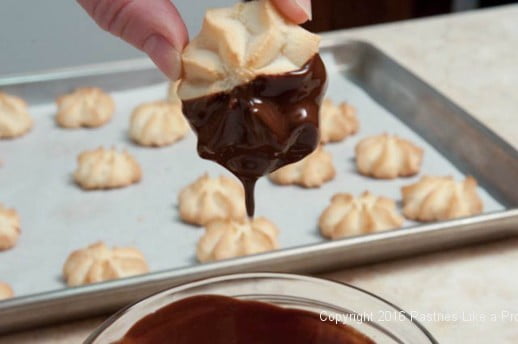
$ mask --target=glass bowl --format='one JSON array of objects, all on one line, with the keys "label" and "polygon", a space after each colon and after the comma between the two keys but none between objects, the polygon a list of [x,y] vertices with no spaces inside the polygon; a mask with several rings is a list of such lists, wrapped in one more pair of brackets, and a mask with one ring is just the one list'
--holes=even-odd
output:
[{"label": "glass bowl", "polygon": [[289,274],[267,273],[244,273],[211,278],[175,287],[155,294],[120,311],[102,324],[84,343],[91,344],[103,344],[112,343],[122,338],[131,327],[140,319],[173,302],[196,295],[222,295],[244,300],[251,300],[264,302],[287,308],[306,310],[319,314],[322,321],[336,321],[351,326],[369,337],[377,343],[405,343],[412,344],[437,343],[428,331],[405,312],[396,306],[368,292],[352,286],[318,278]]}]

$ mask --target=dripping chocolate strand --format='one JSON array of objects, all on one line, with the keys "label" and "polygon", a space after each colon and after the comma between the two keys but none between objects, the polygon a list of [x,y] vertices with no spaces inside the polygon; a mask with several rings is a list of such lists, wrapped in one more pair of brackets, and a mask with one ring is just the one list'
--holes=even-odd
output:
[{"label": "dripping chocolate strand", "polygon": [[318,53],[298,70],[277,75],[259,76],[246,84],[238,86],[229,91],[189,100],[183,102],[183,111],[198,137],[198,153],[202,158],[212,160],[225,167],[240,179],[245,189],[247,210],[249,217],[254,215],[254,185],[258,178],[272,172],[281,167],[300,160],[309,154],[317,147],[319,140],[319,110],[325,90],[327,78],[325,68]]}]

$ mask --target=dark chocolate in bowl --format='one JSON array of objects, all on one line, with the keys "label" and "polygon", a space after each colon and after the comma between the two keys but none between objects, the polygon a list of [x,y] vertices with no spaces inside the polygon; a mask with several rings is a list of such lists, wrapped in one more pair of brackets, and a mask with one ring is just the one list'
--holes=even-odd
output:
[{"label": "dark chocolate in bowl", "polygon": [[319,142],[319,112],[327,84],[326,70],[318,53],[310,59],[303,67],[297,70],[277,75],[259,76],[247,83],[236,87],[229,91],[190,100],[183,101],[183,111],[198,137],[198,153],[202,158],[214,161],[225,167],[241,180],[245,188],[248,215],[253,216],[254,211],[253,190],[258,178],[272,172],[281,167],[300,160],[315,150]]},{"label": "dark chocolate in bowl", "polygon": [[[297,336],[315,340],[310,344],[331,343],[363,343],[398,344],[404,343],[433,344],[438,343],[415,319],[396,306],[374,295],[349,285],[306,276],[272,273],[247,273],[215,277],[178,286],[161,291],[121,310],[106,321],[86,339],[85,344],[130,343],[175,343],[204,344],[199,338],[210,338],[207,343],[250,343],[309,343],[296,340]],[[317,341],[322,338],[344,338],[348,335],[361,341]],[[259,340],[279,332],[280,340]],[[185,337],[175,340],[178,333],[184,333]],[[237,332],[238,337],[242,341],[234,341]],[[316,333],[313,339],[310,333]],[[187,333],[194,333],[190,338]]]},{"label": "dark chocolate in bowl", "polygon": [[163,343],[188,344],[283,344],[291,343],[304,344],[375,344],[372,340],[351,327],[343,324],[326,321],[322,321],[319,314],[303,310],[282,308],[271,304],[254,301],[245,301],[225,296],[209,295],[202,295],[188,298],[172,303],[143,318],[136,323],[117,344],[159,344]]}]

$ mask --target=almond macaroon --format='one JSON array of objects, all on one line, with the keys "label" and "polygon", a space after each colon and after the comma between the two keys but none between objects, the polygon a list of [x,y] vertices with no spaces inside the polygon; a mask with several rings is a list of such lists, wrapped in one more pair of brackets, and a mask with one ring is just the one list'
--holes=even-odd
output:
[{"label": "almond macaroon", "polygon": [[242,185],[234,179],[224,176],[211,178],[207,173],[183,189],[180,193],[178,198],[180,215],[181,219],[188,223],[196,225],[204,225],[211,221],[216,220],[243,219],[246,215],[244,192]]},{"label": "almond macaroon", "polygon": [[424,176],[418,182],[411,185],[405,186],[401,189],[403,200],[403,213],[408,219],[425,222],[451,219],[475,215],[481,213],[483,209],[483,203],[477,191],[477,182],[474,178],[469,176],[463,181],[458,182],[452,177],[444,177]]},{"label": "almond macaroon", "polygon": [[26,134],[33,127],[33,121],[28,112],[28,108],[26,102],[21,98],[1,92],[0,93],[0,139],[12,139]]},{"label": "almond macaroon", "polygon": [[358,143],[355,149],[356,155],[356,163],[358,171],[362,174],[371,177],[381,179],[393,179],[399,177],[407,177],[412,176],[418,173],[421,166],[423,155],[423,150],[415,145],[411,142],[393,135],[384,134],[376,136],[369,137],[362,140]]},{"label": "almond macaroon", "polygon": [[189,128],[188,124],[183,115],[181,109],[181,105],[176,105],[168,101],[157,101],[143,104],[139,106],[133,111],[130,122],[130,128],[129,132],[131,139],[139,145],[151,147],[159,147],[169,145],[183,138],[188,132]]},{"label": "almond macaroon", "polygon": [[321,143],[338,142],[342,141],[349,136],[357,133],[359,129],[359,122],[357,116],[357,112],[355,108],[349,104],[345,102],[335,105],[331,99],[325,99],[322,104],[320,112],[320,139]]},{"label": "almond macaroon", "polygon": [[270,174],[270,180],[279,185],[298,185],[307,188],[317,188],[321,186],[325,183],[332,180],[336,174],[331,154],[322,147],[320,146],[315,151],[305,158],[298,162],[285,166]]},{"label": "almond macaroon", "polygon": [[205,228],[205,233],[198,242],[197,249],[197,257],[200,262],[208,262],[261,253],[273,250],[278,247],[278,239],[279,229],[271,222],[263,217],[253,219],[246,218],[242,220],[217,220],[208,223]]},{"label": "almond macaroon", "polygon": [[0,280],[0,301],[8,299],[14,297],[14,293],[10,285],[4,282],[1,282]]},{"label": "almond macaroon", "polygon": [[78,166],[74,173],[74,178],[77,184],[82,188],[86,190],[105,189],[121,188],[140,181],[142,176],[141,168],[133,156],[126,151],[120,152],[114,149],[105,149],[101,147],[95,150],[83,152],[78,157]]},{"label": "almond macaroon", "polygon": [[20,227],[20,219],[17,212],[13,209],[9,209],[0,204],[0,251],[1,251],[13,248],[16,244],[21,232]]},{"label": "almond macaroon", "polygon": [[332,197],[330,205],[326,208],[320,217],[319,222],[320,232],[325,238],[336,239],[348,236],[353,236],[371,233],[401,227],[405,219],[397,212],[396,203],[392,200],[388,198],[375,196],[369,192],[365,192],[358,197],[345,193],[337,194]]},{"label": "almond macaroon", "polygon": [[74,251],[68,257],[63,267],[63,277],[68,286],[76,286],[100,282],[143,274],[149,271],[148,265],[144,256],[139,250],[133,247],[109,247],[102,242],[97,242],[85,248]]},{"label": "almond macaroon", "polygon": [[115,104],[111,96],[99,88],[93,87],[88,87],[84,88],[79,88],[72,92],[58,97],[56,101],[58,108],[56,116],[56,123],[63,128],[81,128],[79,127],[94,128],[99,127],[110,121],[114,114],[115,110]]}]

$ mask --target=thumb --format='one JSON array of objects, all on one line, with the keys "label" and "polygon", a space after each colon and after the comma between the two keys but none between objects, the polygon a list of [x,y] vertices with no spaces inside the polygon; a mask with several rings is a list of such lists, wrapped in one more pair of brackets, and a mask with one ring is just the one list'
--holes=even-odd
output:
[{"label": "thumb", "polygon": [[189,39],[186,27],[175,6],[168,0],[77,0],[80,4],[101,28],[121,38],[147,54],[164,74],[174,80],[179,77],[181,70],[181,52]]},{"label": "thumb", "polygon": [[312,19],[312,9],[311,0],[271,0],[278,10],[289,20],[297,24],[300,24]]}]

